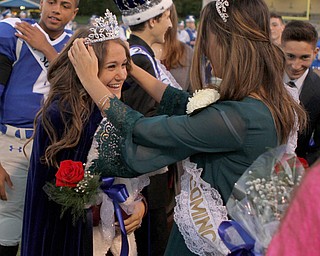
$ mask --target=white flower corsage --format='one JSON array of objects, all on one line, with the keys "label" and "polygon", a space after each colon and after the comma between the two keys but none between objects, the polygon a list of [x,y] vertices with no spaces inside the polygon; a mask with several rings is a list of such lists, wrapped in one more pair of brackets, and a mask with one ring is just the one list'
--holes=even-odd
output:
[{"label": "white flower corsage", "polygon": [[189,103],[188,101],[186,113],[189,114],[190,114],[196,110],[199,109],[203,108],[217,101],[220,97],[220,95],[217,90],[213,89],[205,89],[201,90],[197,90],[193,93],[193,97],[189,98]]}]

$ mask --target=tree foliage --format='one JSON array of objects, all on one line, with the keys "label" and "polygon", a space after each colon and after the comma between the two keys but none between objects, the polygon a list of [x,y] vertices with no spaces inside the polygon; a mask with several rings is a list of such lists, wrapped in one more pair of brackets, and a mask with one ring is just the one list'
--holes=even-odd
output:
[{"label": "tree foliage", "polygon": [[108,9],[117,16],[121,15],[116,5],[113,0],[103,0],[105,1],[97,0],[80,0],[79,8],[79,12],[78,15],[83,15],[87,16],[96,15],[103,15],[106,9]]},{"label": "tree foliage", "polygon": [[185,19],[187,15],[194,15],[197,20],[199,17],[202,6],[202,1],[200,0],[174,0],[174,2],[176,6],[177,12],[180,19]]}]

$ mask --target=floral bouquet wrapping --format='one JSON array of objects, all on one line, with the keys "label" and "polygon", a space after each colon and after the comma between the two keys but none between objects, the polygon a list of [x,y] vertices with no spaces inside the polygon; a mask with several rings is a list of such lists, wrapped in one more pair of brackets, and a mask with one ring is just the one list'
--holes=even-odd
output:
[{"label": "floral bouquet wrapping", "polygon": [[[279,225],[280,221],[288,206],[293,189],[298,185],[304,172],[304,166],[295,154],[287,154],[284,145],[270,150],[260,156],[246,171],[237,182],[234,186],[232,193],[226,205],[229,215],[234,221],[222,223],[219,229],[219,233],[222,239],[233,254],[231,255],[263,255]],[[243,254],[238,254],[240,250]]]},{"label": "floral bouquet wrapping", "polygon": [[83,163],[81,162],[69,160],[65,160],[60,163],[60,166],[56,174],[56,178],[54,182],[47,182],[43,188],[50,200],[52,200],[57,203],[61,205],[61,219],[67,210],[71,210],[71,213],[73,217],[73,221],[74,225],[79,218],[84,218],[85,208],[90,207],[91,204],[95,202],[96,197],[99,192],[98,188],[100,187],[100,175],[91,174],[89,170],[84,170]]}]

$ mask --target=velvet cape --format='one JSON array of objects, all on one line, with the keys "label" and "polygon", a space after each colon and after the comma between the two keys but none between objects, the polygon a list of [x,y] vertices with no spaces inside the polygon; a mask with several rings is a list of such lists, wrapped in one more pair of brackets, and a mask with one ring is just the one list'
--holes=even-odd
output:
[{"label": "velvet cape", "polygon": [[[90,256],[93,254],[92,243],[92,216],[91,209],[87,210],[87,215],[84,222],[81,218],[74,226],[72,223],[72,216],[68,210],[61,220],[60,216],[61,206],[52,201],[49,201],[47,196],[43,189],[44,184],[53,180],[58,169],[47,166],[40,161],[49,143],[49,138],[42,125],[39,121],[34,138],[27,183],[24,214],[22,239],[21,252],[21,256],[84,256]],[[101,113],[96,106],[90,118],[84,127],[82,135],[77,146],[70,149],[63,149],[57,158],[58,162],[65,160],[70,160],[79,161],[86,163],[87,156],[90,149],[93,137],[97,127],[101,119]],[[57,101],[54,101],[52,105],[49,107],[48,114],[57,131],[60,137],[64,129],[60,115]]]}]

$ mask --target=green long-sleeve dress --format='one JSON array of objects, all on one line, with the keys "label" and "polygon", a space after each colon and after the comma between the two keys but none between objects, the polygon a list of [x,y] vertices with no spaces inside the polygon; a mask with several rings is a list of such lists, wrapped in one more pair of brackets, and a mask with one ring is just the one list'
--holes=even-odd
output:
[{"label": "green long-sleeve dress", "polygon": [[[274,123],[271,113],[264,103],[249,96],[241,101],[219,101],[191,115],[185,115],[189,95],[185,92],[168,87],[165,92],[160,105],[160,111],[162,115],[146,118],[139,113],[129,108],[117,99],[111,99],[111,107],[105,113],[109,122],[102,121],[96,135],[98,143],[99,158],[94,161],[92,168],[98,168],[105,175],[111,176],[132,177],[157,170],[162,167],[189,157],[191,161],[196,163],[198,167],[203,168],[202,179],[219,191],[224,202],[228,200],[234,184],[257,157],[270,148],[278,146],[278,140]],[[187,247],[176,225],[174,224],[165,255],[194,255]],[[110,123],[119,129],[117,136],[109,136],[108,130]]]}]

